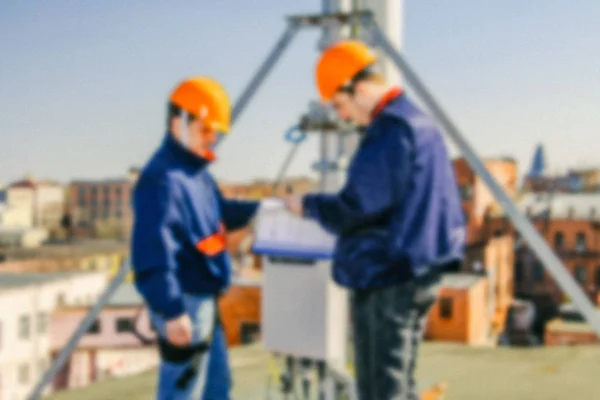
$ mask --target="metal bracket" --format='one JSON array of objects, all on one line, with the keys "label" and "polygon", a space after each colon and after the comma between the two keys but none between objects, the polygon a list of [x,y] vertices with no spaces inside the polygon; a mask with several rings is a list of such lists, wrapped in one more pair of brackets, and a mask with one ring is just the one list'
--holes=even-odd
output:
[{"label": "metal bracket", "polygon": [[287,18],[289,22],[299,27],[322,27],[329,24],[335,23],[343,25],[348,24],[363,24],[373,18],[373,13],[369,10],[357,10],[352,12],[344,13],[318,14],[290,16]]}]

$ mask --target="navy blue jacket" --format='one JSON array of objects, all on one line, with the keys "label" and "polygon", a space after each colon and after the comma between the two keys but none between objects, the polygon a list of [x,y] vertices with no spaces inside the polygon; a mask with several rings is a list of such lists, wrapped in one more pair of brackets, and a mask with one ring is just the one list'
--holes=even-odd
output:
[{"label": "navy blue jacket", "polygon": [[131,245],[132,261],[136,286],[152,310],[168,319],[181,315],[184,311],[181,293],[202,294],[216,294],[227,288],[231,279],[231,261],[225,247],[225,230],[235,230],[246,225],[256,212],[259,203],[227,200],[221,194],[207,167],[208,161],[195,155],[184,148],[171,134],[167,134],[162,145],[155,153],[143,170],[134,190],[134,221]]},{"label": "navy blue jacket", "polygon": [[464,219],[454,171],[441,134],[431,119],[419,111],[403,94],[392,98],[367,128],[361,143],[350,165],[345,185],[338,194],[309,194],[303,198],[304,211],[307,216],[315,219],[328,231],[338,236],[333,257],[334,280],[342,286],[357,289],[381,287],[402,282],[462,259],[465,239]]}]

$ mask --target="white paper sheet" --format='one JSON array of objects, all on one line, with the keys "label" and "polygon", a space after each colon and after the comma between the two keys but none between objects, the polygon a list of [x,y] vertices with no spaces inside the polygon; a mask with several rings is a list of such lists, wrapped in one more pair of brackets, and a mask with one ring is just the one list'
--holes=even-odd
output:
[{"label": "white paper sheet", "polygon": [[287,210],[283,201],[276,198],[267,198],[262,201],[258,211],[255,232],[254,250],[258,253],[286,253],[300,255],[319,255],[323,256],[332,252],[335,242],[335,237],[327,232],[315,221],[294,215]]}]

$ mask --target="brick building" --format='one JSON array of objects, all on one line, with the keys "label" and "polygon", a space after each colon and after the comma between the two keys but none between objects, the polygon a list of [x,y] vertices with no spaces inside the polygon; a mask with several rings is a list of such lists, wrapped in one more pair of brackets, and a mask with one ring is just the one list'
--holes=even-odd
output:
[{"label": "brick building", "polygon": [[[537,194],[531,193],[523,196],[518,203],[520,210],[528,216],[547,242],[563,262],[591,299],[596,301],[600,288],[600,194],[568,194],[564,193],[546,194]],[[516,237],[515,258],[515,289],[518,296],[533,299],[543,315],[553,316],[557,314],[559,305],[567,300],[558,286],[545,270],[542,264],[519,236],[506,217],[498,217],[490,220],[486,228],[488,232],[508,232]]]},{"label": "brick building", "polygon": [[489,322],[490,318],[487,307],[488,300],[486,295],[489,283],[484,277],[478,275],[460,273],[462,274],[448,274],[443,279],[439,298],[430,310],[424,335],[426,340],[459,342],[471,345],[483,345],[489,342]]},{"label": "brick building", "polygon": [[[482,275],[486,277],[487,292],[489,297],[486,301],[489,307],[489,335],[495,337],[502,333],[505,328],[508,314],[514,299],[514,280],[513,276],[514,260],[514,239],[509,232],[495,231],[490,234],[489,223],[489,216],[499,212],[500,206],[491,194],[483,181],[471,168],[464,158],[454,160],[454,166],[462,201],[462,205],[467,227],[467,242],[465,260],[461,272]],[[517,186],[517,163],[511,158],[492,158],[485,161],[486,168],[511,197],[516,196]]]},{"label": "brick building", "polygon": [[[482,240],[483,236],[482,233],[486,220],[485,216],[499,208],[499,204],[494,198],[481,178],[472,170],[470,166],[464,158],[454,159],[454,166],[462,201],[463,210],[467,224],[467,243],[473,243]],[[513,159],[507,158],[494,158],[485,160],[486,167],[498,182],[507,192],[512,197],[516,196],[517,185],[517,164]]]},{"label": "brick building", "polygon": [[569,345],[577,345],[600,344],[600,339],[592,328],[586,322],[579,312],[575,308],[572,304],[565,304],[560,307],[559,317],[553,319],[547,323],[544,335],[544,344],[548,346]]},{"label": "brick building", "polygon": [[92,236],[128,238],[131,229],[132,219],[131,198],[133,186],[135,182],[135,174],[124,178],[93,181],[75,181],[70,184],[68,195],[68,210],[76,233],[81,236]]},{"label": "brick building", "polygon": [[586,168],[582,169],[571,169],[566,174],[560,175],[546,175],[526,177],[523,183],[523,191],[530,193],[545,193],[549,192],[570,193],[592,193],[600,191],[600,169],[596,168]]}]

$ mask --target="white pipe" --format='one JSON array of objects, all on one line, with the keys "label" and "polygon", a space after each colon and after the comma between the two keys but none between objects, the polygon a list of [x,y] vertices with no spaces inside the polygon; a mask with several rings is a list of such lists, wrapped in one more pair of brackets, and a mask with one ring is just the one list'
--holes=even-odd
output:
[{"label": "white pipe", "polygon": [[[323,35],[319,44],[319,49],[323,50],[336,42],[349,36],[350,28],[348,25],[341,26],[339,23],[330,23],[332,24],[323,28]],[[352,0],[322,0],[322,14],[330,14],[342,12],[350,12],[352,8]]]},{"label": "white pipe", "polygon": [[[403,45],[404,0],[358,0],[359,8],[369,10],[373,12],[375,21],[391,43],[397,50],[402,51]],[[402,81],[400,72],[391,59],[386,54],[383,50],[376,50],[380,60],[379,65],[380,70],[388,83],[396,85],[400,85]]]}]

